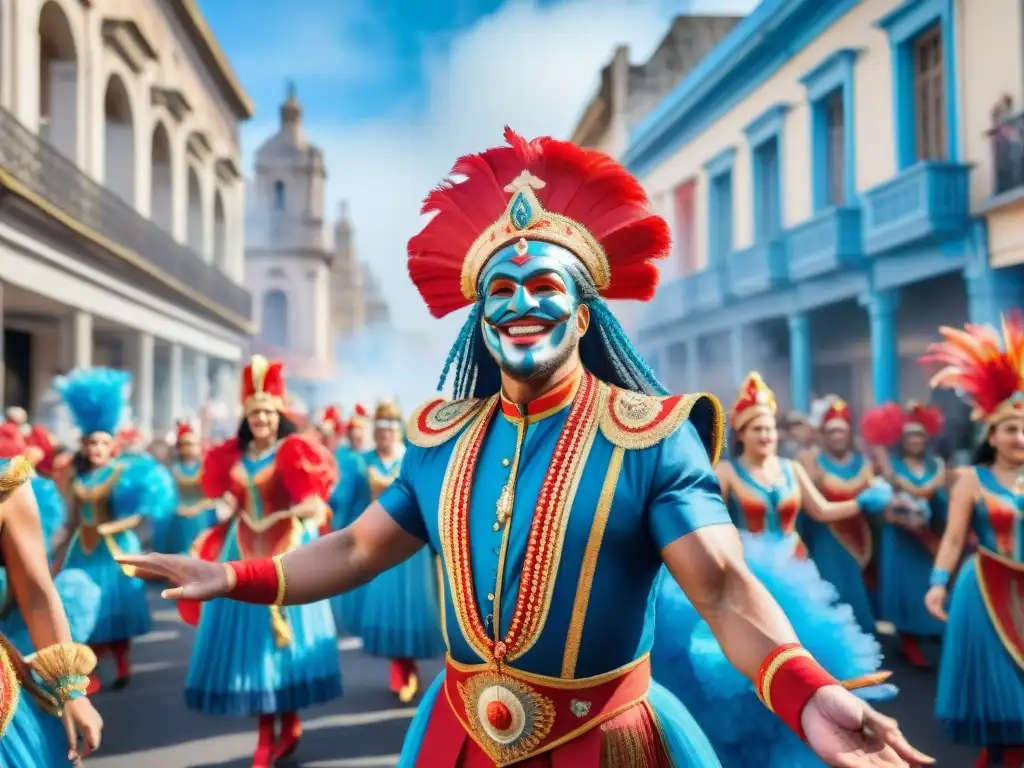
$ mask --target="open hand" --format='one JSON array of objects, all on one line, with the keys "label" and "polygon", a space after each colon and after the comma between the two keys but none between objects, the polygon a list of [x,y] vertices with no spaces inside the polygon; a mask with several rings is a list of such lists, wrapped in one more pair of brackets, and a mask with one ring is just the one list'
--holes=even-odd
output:
[{"label": "open hand", "polygon": [[935,585],[930,587],[925,596],[924,600],[926,608],[931,615],[942,621],[947,621],[947,615],[945,607],[948,591],[946,587],[939,585]]},{"label": "open hand", "polygon": [[160,596],[170,600],[206,601],[225,596],[234,588],[233,572],[221,563],[214,563],[191,557],[153,553],[141,555],[125,555],[115,558],[120,565],[134,566],[148,577],[151,575],[166,580],[178,586],[163,591]]},{"label": "open hand", "polygon": [[838,685],[830,685],[819,689],[804,708],[801,719],[808,745],[826,764],[840,768],[882,768],[911,765],[917,766],[934,764],[934,759],[920,752],[909,744],[898,728],[896,721],[879,713],[853,694]]},{"label": "open hand", "polygon": [[81,697],[65,703],[62,718],[69,747],[68,760],[77,767],[82,765],[82,760],[88,757],[100,746],[103,727],[103,720],[87,697]]}]

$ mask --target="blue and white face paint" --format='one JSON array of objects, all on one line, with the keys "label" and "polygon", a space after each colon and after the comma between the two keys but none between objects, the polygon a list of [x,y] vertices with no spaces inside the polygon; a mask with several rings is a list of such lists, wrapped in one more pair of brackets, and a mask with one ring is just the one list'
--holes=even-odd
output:
[{"label": "blue and white face paint", "polygon": [[551,374],[566,361],[578,345],[580,335],[575,318],[583,300],[568,265],[578,262],[577,256],[560,246],[544,242],[520,240],[517,244],[502,249],[491,258],[481,277],[483,338],[490,353],[504,372],[518,379],[527,379]]}]

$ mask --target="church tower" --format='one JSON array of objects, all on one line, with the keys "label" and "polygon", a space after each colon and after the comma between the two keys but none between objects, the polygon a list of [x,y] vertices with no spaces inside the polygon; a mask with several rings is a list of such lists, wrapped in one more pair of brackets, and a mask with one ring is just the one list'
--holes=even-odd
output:
[{"label": "church tower", "polygon": [[339,342],[356,333],[364,326],[365,317],[363,272],[357,257],[347,203],[343,201],[339,207],[339,214],[334,229],[334,250],[331,280],[332,309],[331,328],[334,340]]},{"label": "church tower", "polygon": [[293,85],[289,84],[286,99],[280,108],[280,130],[259,147],[255,155],[255,172],[246,227],[246,280],[256,302],[259,331],[252,349],[285,361],[292,379],[319,379],[331,375],[331,272],[333,255],[325,237],[324,208],[326,172],[322,150],[308,142],[302,123],[302,110]]}]

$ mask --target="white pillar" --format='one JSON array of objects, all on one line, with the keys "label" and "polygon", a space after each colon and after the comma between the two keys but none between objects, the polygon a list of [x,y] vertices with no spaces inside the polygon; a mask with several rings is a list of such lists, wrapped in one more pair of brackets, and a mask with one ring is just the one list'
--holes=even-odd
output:
[{"label": "white pillar", "polygon": [[148,433],[152,433],[153,423],[154,399],[154,367],[155,341],[152,334],[140,331],[137,337],[136,369],[134,385],[135,403],[135,414],[138,428]]},{"label": "white pillar", "polygon": [[205,353],[194,352],[194,372],[195,380],[194,387],[197,400],[197,408],[201,409],[207,406],[210,399],[210,363],[209,358]]},{"label": "white pillar", "polygon": [[169,366],[169,384],[168,388],[169,400],[169,415],[172,423],[183,416],[183,349],[180,343],[172,343],[170,347]]},{"label": "white pillar", "polygon": [[81,310],[75,310],[71,318],[71,345],[70,365],[71,369],[88,368],[93,365],[93,317],[88,313]]}]

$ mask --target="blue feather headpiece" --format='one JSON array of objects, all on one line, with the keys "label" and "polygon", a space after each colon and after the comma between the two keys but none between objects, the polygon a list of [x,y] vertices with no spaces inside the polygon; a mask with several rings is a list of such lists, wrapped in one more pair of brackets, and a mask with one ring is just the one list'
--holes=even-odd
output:
[{"label": "blue feather headpiece", "polygon": [[122,421],[126,408],[129,389],[132,379],[131,374],[125,371],[103,368],[79,369],[55,381],[55,386],[71,413],[73,420],[83,436],[98,433],[115,434]]}]

